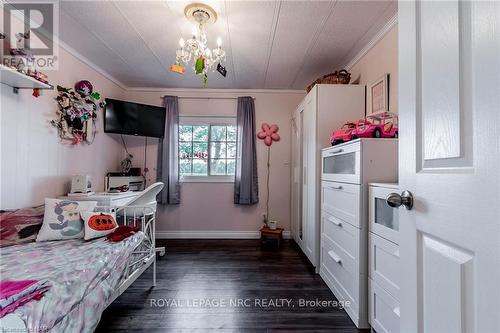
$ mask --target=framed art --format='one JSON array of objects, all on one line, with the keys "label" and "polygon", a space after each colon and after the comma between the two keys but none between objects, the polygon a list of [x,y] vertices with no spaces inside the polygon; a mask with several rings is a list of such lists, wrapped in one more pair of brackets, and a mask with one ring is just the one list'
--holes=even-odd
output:
[{"label": "framed art", "polygon": [[369,86],[369,99],[370,97],[369,112],[370,114],[378,112],[389,111],[389,74],[385,74],[378,79]]}]

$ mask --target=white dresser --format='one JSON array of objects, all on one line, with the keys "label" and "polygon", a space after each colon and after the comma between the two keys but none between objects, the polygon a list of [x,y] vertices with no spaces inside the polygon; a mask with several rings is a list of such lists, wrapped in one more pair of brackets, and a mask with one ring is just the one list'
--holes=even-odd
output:
[{"label": "white dresser", "polygon": [[367,138],[352,141],[322,150],[321,222],[320,275],[335,295],[338,300],[351,303],[344,308],[358,328],[368,328],[368,183],[376,181],[383,182],[396,182],[398,177],[398,139],[375,139]]},{"label": "white dresser", "polygon": [[379,333],[395,333],[400,332],[400,305],[399,301],[400,281],[399,227],[398,209],[390,207],[386,202],[386,197],[392,192],[399,192],[397,184],[379,183],[369,183],[369,190],[369,291],[369,321],[373,329]]}]

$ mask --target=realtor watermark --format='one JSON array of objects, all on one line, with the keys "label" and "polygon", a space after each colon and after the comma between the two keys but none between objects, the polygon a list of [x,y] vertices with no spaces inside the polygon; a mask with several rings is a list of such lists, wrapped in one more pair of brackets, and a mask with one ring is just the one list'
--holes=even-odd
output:
[{"label": "realtor watermark", "polygon": [[54,70],[58,69],[59,49],[57,39],[59,28],[59,1],[28,1],[16,0],[14,1],[4,1],[0,2],[0,6],[2,10],[2,23],[0,32],[1,52],[0,56],[3,65],[25,72],[37,70]]},{"label": "realtor watermark", "polygon": [[0,333],[42,333],[49,332],[50,328],[46,326],[42,326],[31,328],[28,327],[24,328],[19,327],[19,328],[4,327],[0,320]]},{"label": "realtor watermark", "polygon": [[253,308],[314,308],[319,309],[336,308],[341,309],[351,307],[350,301],[340,301],[332,299],[306,298],[300,298],[296,299],[292,298],[190,298],[186,299],[176,298],[152,298],[148,300],[150,307],[159,308]]}]

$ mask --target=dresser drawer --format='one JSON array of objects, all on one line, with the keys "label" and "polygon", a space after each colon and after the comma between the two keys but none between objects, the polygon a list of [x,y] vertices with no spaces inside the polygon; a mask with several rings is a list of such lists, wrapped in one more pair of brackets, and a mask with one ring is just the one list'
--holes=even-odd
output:
[{"label": "dresser drawer", "polygon": [[369,279],[369,321],[373,329],[378,333],[396,333],[400,332],[400,303],[375,282],[371,279]]},{"label": "dresser drawer", "polygon": [[360,228],[360,217],[361,185],[356,185],[336,182],[322,181],[322,210],[336,217],[357,227]]},{"label": "dresser drawer", "polygon": [[399,299],[400,284],[400,267],[399,246],[387,240],[372,233],[369,233],[369,277],[376,282],[393,296],[397,299]]},{"label": "dresser drawer", "polygon": [[346,294],[357,303],[359,299],[359,263],[339,246],[332,241],[327,237],[323,236],[321,240],[322,244],[321,253],[321,264],[335,279],[339,283]]},{"label": "dresser drawer", "polygon": [[357,140],[337,146],[323,149],[322,154],[322,180],[346,182],[349,183],[360,184],[361,180],[361,141]]},{"label": "dresser drawer", "polygon": [[354,260],[359,262],[360,233],[360,229],[328,213],[329,212],[322,211],[322,235],[326,236],[332,240],[345,250]]},{"label": "dresser drawer", "polygon": [[369,188],[369,229],[374,233],[399,245],[399,212],[397,208],[390,207],[386,202],[386,198],[390,193],[395,192],[400,193],[396,184],[387,184],[387,187],[370,185]]}]

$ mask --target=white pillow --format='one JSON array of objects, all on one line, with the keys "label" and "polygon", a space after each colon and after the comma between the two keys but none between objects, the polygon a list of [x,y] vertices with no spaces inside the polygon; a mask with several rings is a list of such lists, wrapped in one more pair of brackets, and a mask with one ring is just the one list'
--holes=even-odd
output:
[{"label": "white pillow", "polygon": [[81,216],[84,222],[84,227],[85,231],[84,235],[84,239],[88,240],[105,236],[113,232],[118,226],[116,220],[116,216],[115,212],[94,212],[82,211]]},{"label": "white pillow", "polygon": [[84,234],[83,220],[81,219],[80,212],[83,211],[93,211],[97,204],[95,201],[77,201],[65,199],[45,199],[45,208],[43,224],[38,234],[36,241],[61,240],[80,238],[83,238]]}]

